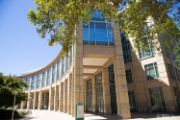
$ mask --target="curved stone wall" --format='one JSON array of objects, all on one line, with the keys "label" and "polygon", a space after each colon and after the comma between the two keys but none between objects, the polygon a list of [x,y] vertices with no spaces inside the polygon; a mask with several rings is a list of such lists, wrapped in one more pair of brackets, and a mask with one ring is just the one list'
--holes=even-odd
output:
[{"label": "curved stone wall", "polygon": [[34,71],[28,72],[23,74],[17,77],[19,78],[23,80],[23,81],[27,83],[28,87],[26,89],[25,87],[25,92],[28,92],[30,90],[35,91],[33,90],[37,90],[41,88],[45,89],[49,87],[48,86],[52,85],[56,82],[63,80],[63,79],[66,75],[68,71],[72,68],[73,56],[73,49],[71,49],[67,54],[65,53],[61,50],[55,58],[47,65],[41,68]]}]

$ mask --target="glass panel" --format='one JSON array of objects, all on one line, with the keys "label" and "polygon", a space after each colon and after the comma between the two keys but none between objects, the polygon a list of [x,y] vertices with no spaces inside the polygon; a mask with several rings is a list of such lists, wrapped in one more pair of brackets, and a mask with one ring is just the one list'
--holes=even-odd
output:
[{"label": "glass panel", "polygon": [[152,110],[154,112],[165,112],[166,111],[165,107],[164,100],[161,88],[157,87],[149,89],[150,98],[151,102]]},{"label": "glass panel", "polygon": [[60,61],[58,61],[57,66],[57,80],[60,80]]},{"label": "glass panel", "polygon": [[89,36],[88,35],[90,43],[88,44],[93,45],[97,44],[95,42],[95,24],[92,22],[90,22],[90,28],[88,29],[89,31],[88,30]]},{"label": "glass panel", "polygon": [[170,77],[170,78],[175,79],[176,79],[175,74],[173,69],[173,65],[171,64],[167,64],[168,70]]},{"label": "glass panel", "polygon": [[110,93],[111,97],[110,95],[111,99],[111,112],[113,113],[117,113],[117,109],[116,94],[116,89],[115,91],[116,87],[115,84],[114,69],[114,65],[113,64],[108,67],[109,77]]},{"label": "glass panel", "polygon": [[157,63],[153,63],[145,65],[145,69],[147,78],[149,80],[151,79],[155,79],[159,78],[159,74],[158,70]]},{"label": "glass panel", "polygon": [[98,18],[96,19],[94,16],[95,20],[94,18],[88,25],[83,25],[83,38],[84,44],[93,45],[114,45],[113,34],[111,26],[111,23],[107,21],[99,21],[102,17],[98,12],[97,15],[98,16],[94,15]]},{"label": "glass panel", "polygon": [[131,70],[126,70],[126,75],[127,83],[132,83],[133,79],[132,80],[132,75]]},{"label": "glass panel", "polygon": [[36,87],[37,75],[33,75],[32,82],[32,89],[36,89]]},{"label": "glass panel", "polygon": [[47,72],[45,71],[44,70],[43,75],[42,81],[43,79],[42,83],[42,87],[45,87],[46,85],[46,78],[47,74],[46,76]]},{"label": "glass panel", "polygon": [[83,38],[84,42],[83,40],[84,44],[90,44],[89,36],[89,32],[88,28],[89,30],[88,25],[83,25]]},{"label": "glass panel", "polygon": [[147,49],[146,47],[144,50],[140,48],[139,51],[139,55],[140,59],[144,59],[150,57],[152,57],[154,55],[154,51],[152,47],[152,41],[147,37],[146,39],[147,43],[146,41],[147,45]]},{"label": "glass panel", "polygon": [[104,113],[104,109],[103,94],[102,79],[102,73],[100,73],[95,76],[96,84],[96,112],[99,112]]},{"label": "glass panel", "polygon": [[107,34],[106,23],[97,23],[99,22],[95,23],[95,35],[96,45],[108,45],[108,39],[107,36],[108,38]]},{"label": "glass panel", "polygon": [[135,98],[134,93],[133,91],[128,91],[129,101],[130,107],[130,111],[133,112],[137,111],[136,106]]},{"label": "glass panel", "polygon": [[92,20],[95,21],[105,21],[105,19],[102,14],[103,13],[97,10],[93,12],[92,15]]},{"label": "glass panel", "polygon": [[52,70],[52,83],[56,82],[55,81],[55,73],[56,65],[53,65]]},{"label": "glass panel", "polygon": [[131,49],[129,40],[126,38],[125,33],[121,33],[121,39],[123,54],[125,64],[126,63],[132,62],[131,53]]},{"label": "glass panel", "polygon": [[65,68],[64,63],[65,65],[64,60],[64,58],[62,58],[62,65],[61,69],[62,67],[61,72],[62,77],[63,77],[65,72],[64,71]]},{"label": "glass panel", "polygon": [[173,87],[173,89],[176,101],[177,106],[180,111],[180,92],[178,88],[179,87]]},{"label": "glass panel", "polygon": [[47,85],[50,85],[50,80],[51,68],[48,68],[47,73]]},{"label": "glass panel", "polygon": [[38,74],[37,77],[37,81],[36,88],[40,88],[40,83],[42,78],[41,74]]},{"label": "glass panel", "polygon": [[88,112],[92,111],[92,81],[90,80],[89,79],[86,83],[86,111],[88,111]]}]

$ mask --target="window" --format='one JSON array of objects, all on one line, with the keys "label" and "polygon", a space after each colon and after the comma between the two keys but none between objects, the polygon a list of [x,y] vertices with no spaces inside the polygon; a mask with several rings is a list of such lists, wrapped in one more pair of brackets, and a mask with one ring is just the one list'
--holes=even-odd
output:
[{"label": "window", "polygon": [[61,79],[60,78],[60,59],[57,64],[57,80]]},{"label": "window", "polygon": [[62,63],[61,72],[62,78],[64,76],[65,70],[65,64],[64,66],[65,62],[64,58],[62,58]]},{"label": "window", "polygon": [[125,64],[126,63],[132,62],[131,53],[131,49],[129,40],[126,38],[125,33],[121,33],[121,39],[123,54]]},{"label": "window", "polygon": [[32,89],[36,89],[36,87],[37,75],[33,75],[32,82]]},{"label": "window", "polygon": [[154,50],[153,50],[151,41],[148,37],[146,40],[147,41],[146,45],[147,44],[146,48],[142,49],[143,48],[139,48],[139,55],[140,59],[143,59],[151,57],[154,55]]},{"label": "window", "polygon": [[83,38],[84,44],[93,45],[114,45],[113,36],[113,34],[111,26],[111,22],[109,22],[103,18],[102,13],[98,11],[97,11],[93,13],[92,17],[92,21],[87,25],[83,25]]},{"label": "window", "polygon": [[86,85],[87,85],[86,90],[86,111],[90,112],[91,111],[92,113],[92,81],[91,80],[87,80]]},{"label": "window", "polygon": [[72,51],[73,53],[72,49],[74,48],[71,47],[69,55],[69,63],[71,67],[72,61]]},{"label": "window", "polygon": [[33,86],[33,80],[31,75],[30,77],[30,87],[32,90]]},{"label": "window", "polygon": [[105,21],[105,19],[103,15],[101,14],[103,13],[97,10],[93,12],[91,20],[96,21]]},{"label": "window", "polygon": [[47,72],[45,70],[42,75],[42,81],[43,79],[42,83],[42,87],[45,87],[46,85]]},{"label": "window", "polygon": [[40,85],[42,77],[41,74],[38,74],[37,77],[36,88],[40,88]]},{"label": "window", "polygon": [[108,67],[109,79],[109,83],[110,93],[111,107],[111,112],[113,113],[117,113],[117,109],[116,94],[116,89],[115,91],[116,87],[115,84],[114,69],[114,65],[113,64]]},{"label": "window", "polygon": [[129,102],[130,106],[130,110],[131,112],[135,112],[137,109],[136,108],[136,104],[135,100],[134,91],[128,91]]},{"label": "window", "polygon": [[132,83],[133,82],[131,70],[127,70],[125,71],[126,73],[126,77],[127,83]]},{"label": "window", "polygon": [[25,77],[27,78],[27,86],[26,90],[29,90],[30,86],[30,76]]},{"label": "window", "polygon": [[25,81],[23,82],[27,84],[27,87],[24,87],[25,90],[28,90],[29,82],[29,80],[27,76],[23,77],[22,80]]},{"label": "window", "polygon": [[180,82],[180,69],[175,68],[177,80],[179,80]]},{"label": "window", "polygon": [[162,91],[163,90],[159,87],[154,87],[156,88],[151,88],[150,87],[149,92],[151,103],[151,108],[153,112],[165,112],[166,111],[165,106],[164,99]]},{"label": "window", "polygon": [[55,79],[55,74],[56,64],[52,66],[52,83],[54,83],[56,78]]},{"label": "window", "polygon": [[167,66],[170,78],[175,79],[176,79],[175,76],[175,75],[172,64],[167,64]]},{"label": "window", "polygon": [[51,80],[49,79],[51,79],[50,76],[51,72],[51,68],[50,67],[47,71],[47,85],[50,85]]},{"label": "window", "polygon": [[66,56],[65,59],[65,73],[67,73],[68,69],[68,56]]},{"label": "window", "polygon": [[103,93],[102,78],[102,73],[100,73],[95,76],[96,86],[96,102],[97,100],[96,105],[96,112],[104,113],[104,106],[103,97]]},{"label": "window", "polygon": [[153,63],[145,65],[145,69],[146,75],[148,80],[152,79],[156,79],[159,78],[159,74],[158,70],[157,63]]},{"label": "window", "polygon": [[179,87],[173,87],[173,89],[176,101],[177,106],[180,110],[180,92],[178,88]]}]

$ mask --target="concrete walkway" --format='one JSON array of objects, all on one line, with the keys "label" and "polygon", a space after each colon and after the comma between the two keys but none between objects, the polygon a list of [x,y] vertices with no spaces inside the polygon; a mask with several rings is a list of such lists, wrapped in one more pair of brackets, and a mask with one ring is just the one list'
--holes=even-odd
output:
[{"label": "concrete walkway", "polygon": [[[27,117],[20,120],[74,120],[76,119],[67,114],[59,112],[43,110],[39,111],[40,110],[33,110],[31,114],[27,115]],[[178,116],[171,115],[165,114],[153,115],[155,114],[149,115],[151,114],[137,114],[133,115],[134,118],[129,120],[146,120],[144,119],[149,120],[180,120],[180,115]],[[85,114],[85,120],[120,120],[120,118],[118,116],[114,115],[99,115],[89,114]]]}]

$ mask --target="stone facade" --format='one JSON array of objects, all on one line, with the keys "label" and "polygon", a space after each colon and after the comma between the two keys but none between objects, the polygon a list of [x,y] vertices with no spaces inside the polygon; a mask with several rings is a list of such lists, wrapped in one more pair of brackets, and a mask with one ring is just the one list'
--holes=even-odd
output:
[{"label": "stone facade", "polygon": [[[124,118],[131,118],[131,112],[178,112],[178,95],[175,95],[174,88],[177,88],[178,94],[180,89],[180,80],[170,78],[167,66],[167,64],[171,62],[162,54],[161,55],[157,54],[151,57],[142,60],[138,56],[138,52],[131,51],[131,62],[125,64],[125,59],[123,53],[123,47],[118,26],[114,23],[112,23],[114,41],[114,45],[89,45],[83,44],[82,25],[78,26],[75,32],[75,36],[77,40],[71,49],[67,56],[61,51],[55,59],[48,65],[38,70],[18,76],[27,82],[29,86],[25,91],[29,99],[21,104],[21,108],[29,110],[30,109],[45,109],[64,112],[74,116],[76,115],[76,105],[79,103],[83,104],[85,112],[101,113],[106,114],[116,114]],[[147,80],[145,65],[155,63],[157,69],[158,67],[158,78],[153,80]],[[128,83],[126,70],[131,70],[131,74],[132,82]],[[34,80],[33,76],[39,74],[43,75],[42,76],[39,83],[38,78]],[[153,99],[160,98],[159,102],[153,103]],[[176,72],[176,76],[179,76],[180,72]],[[112,69],[108,66],[113,65]],[[89,85],[87,81],[91,81]],[[114,98],[116,102],[113,102]],[[39,84],[39,87],[36,85]],[[151,89],[156,88],[158,89]]]}]

